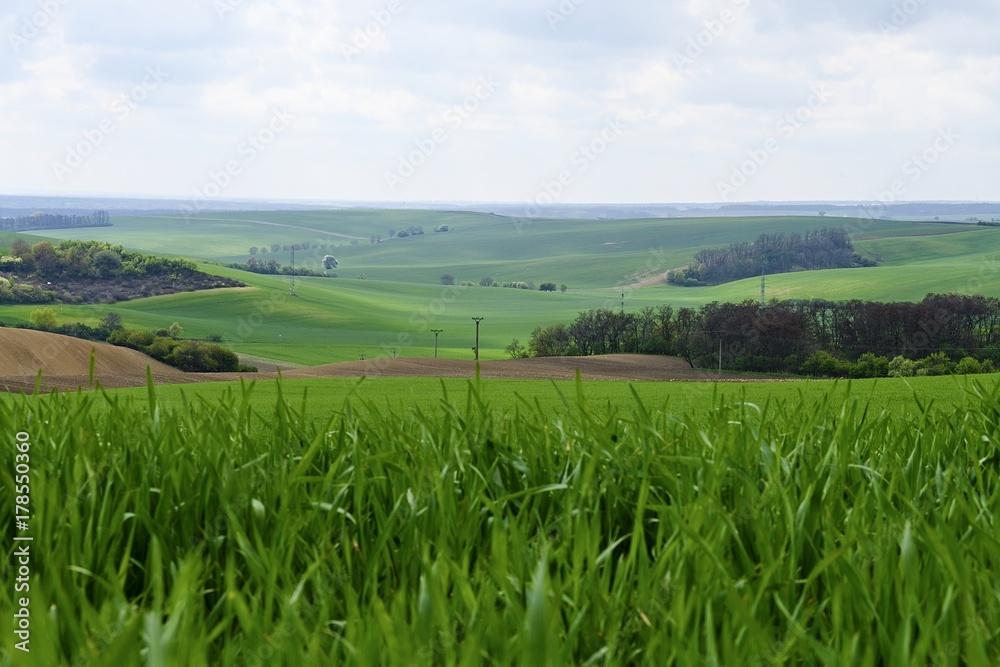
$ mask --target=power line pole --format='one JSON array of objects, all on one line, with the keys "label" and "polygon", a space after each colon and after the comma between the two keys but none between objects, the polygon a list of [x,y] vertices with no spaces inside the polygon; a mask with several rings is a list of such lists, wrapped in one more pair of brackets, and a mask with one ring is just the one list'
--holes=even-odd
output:
[{"label": "power line pole", "polygon": [[479,359],[479,336],[480,322],[486,318],[483,317],[472,317],[476,324],[475,352],[475,360],[478,361]]},{"label": "power line pole", "polygon": [[294,272],[295,262],[295,250],[292,246],[291,253],[291,266],[292,272],[290,278],[290,287],[289,294],[292,296],[297,296],[295,289],[295,276]]},{"label": "power line pole", "polygon": [[435,336],[434,359],[438,358],[438,335],[444,331],[440,329],[435,329],[431,331]]}]

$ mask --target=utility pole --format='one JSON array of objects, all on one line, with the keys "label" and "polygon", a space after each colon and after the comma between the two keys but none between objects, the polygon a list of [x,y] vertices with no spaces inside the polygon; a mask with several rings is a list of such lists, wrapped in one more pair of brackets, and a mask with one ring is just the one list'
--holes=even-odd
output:
[{"label": "utility pole", "polygon": [[291,266],[292,272],[290,278],[290,287],[289,294],[292,296],[297,296],[295,289],[295,277],[294,273],[295,261],[295,250],[292,246],[291,253]]},{"label": "utility pole", "polygon": [[476,324],[475,352],[475,360],[478,361],[479,359],[479,334],[480,322],[486,318],[482,317],[472,317]]},{"label": "utility pole", "polygon": [[438,358],[438,335],[444,331],[440,329],[435,329],[431,331],[435,336],[434,359]]}]

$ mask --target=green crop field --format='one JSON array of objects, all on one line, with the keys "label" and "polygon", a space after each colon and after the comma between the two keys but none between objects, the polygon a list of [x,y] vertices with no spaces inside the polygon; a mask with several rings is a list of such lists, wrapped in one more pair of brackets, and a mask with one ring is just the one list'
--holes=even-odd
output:
[{"label": "green crop field", "polygon": [[[719,401],[747,403],[762,406],[801,403],[818,406],[829,400],[854,399],[864,402],[871,411],[903,419],[916,415],[928,406],[948,410],[969,409],[976,384],[1000,391],[1000,375],[922,377],[867,380],[800,380],[769,382],[673,382],[559,381],[433,378],[295,379],[253,381],[249,397],[252,406],[265,414],[281,396],[297,406],[307,405],[303,413],[321,420],[332,409],[350,401],[355,409],[395,415],[412,407],[431,413],[441,409],[454,397],[464,397],[471,385],[498,415],[513,415],[517,409],[539,409],[550,414],[574,411],[581,391],[590,410],[603,414],[629,409],[639,399],[647,406],[676,414],[697,423],[709,419],[705,406]],[[192,403],[212,404],[231,401],[232,383],[223,382],[186,385],[170,385],[157,388],[159,404],[172,408],[181,408]],[[147,389],[123,389],[110,392],[116,399],[143,411],[147,397]]]},{"label": "green crop field", "polygon": [[[838,665],[991,665],[1000,662],[1000,547],[994,522],[1000,507],[1000,408],[996,376],[979,382],[942,378],[832,386],[828,383],[636,387],[637,399],[617,382],[552,385],[361,383],[347,403],[351,382],[157,389],[0,398],[0,426],[9,442],[0,452],[0,515],[15,516],[14,502],[31,504],[26,529],[8,528],[0,602],[0,660],[9,665],[579,665],[815,664]],[[14,593],[15,534],[32,537],[21,592]],[[19,652],[15,610],[31,619],[31,655]],[[422,398],[405,407],[407,391]]]},{"label": "green crop field", "polygon": [[[474,338],[473,316],[485,317],[480,342],[482,359],[503,358],[503,348],[516,337],[524,344],[534,326],[573,321],[578,312],[597,307],[621,308],[623,286],[686,264],[697,250],[756,238],[759,234],[800,232],[827,226],[842,226],[854,234],[857,250],[884,263],[876,268],[802,272],[767,277],[767,298],[918,300],[932,292],[963,292],[1000,296],[1000,229],[931,222],[880,221],[810,217],[611,220],[521,220],[486,214],[415,211],[344,211],[318,212],[245,212],[204,214],[189,218],[154,216],[113,218],[115,227],[45,232],[52,237],[109,240],[137,250],[188,257],[201,262],[204,270],[242,279],[254,288],[240,292],[177,295],[97,307],[60,306],[60,321],[79,320],[94,323],[108,309],[121,313],[129,327],[162,327],[178,320],[189,337],[222,335],[227,345],[241,354],[293,363],[315,364],[377,356],[429,356],[433,349],[432,329],[442,329],[441,356],[470,359]],[[246,262],[250,245],[261,247],[274,243],[318,246],[295,254],[297,265],[316,267],[324,254],[333,254],[339,259],[338,278],[297,278],[296,297],[288,296],[289,278],[262,276],[220,267],[219,263]],[[625,309],[659,305],[698,306],[711,301],[736,301],[759,298],[759,278],[706,288],[683,288],[662,284],[625,290]],[[445,272],[461,280],[552,282],[569,287],[566,294],[496,288],[464,287],[445,289],[438,281]],[[0,319],[9,324],[26,321],[32,307],[4,307]],[[388,240],[388,232],[422,225],[425,235]],[[281,251],[257,256],[289,263],[290,253]],[[442,234],[432,231],[445,223],[451,230]],[[371,244],[372,235],[382,235],[383,243]]]}]

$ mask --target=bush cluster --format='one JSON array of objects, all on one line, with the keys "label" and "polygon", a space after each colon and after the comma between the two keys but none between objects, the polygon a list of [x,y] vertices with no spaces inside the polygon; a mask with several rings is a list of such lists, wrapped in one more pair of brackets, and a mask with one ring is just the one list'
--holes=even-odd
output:
[{"label": "bush cluster", "polygon": [[166,336],[158,336],[152,331],[122,329],[111,334],[107,339],[108,343],[137,350],[157,360],[187,372],[237,372],[241,370],[238,356],[233,352],[215,344],[208,344],[198,341],[182,341]]},{"label": "bush cluster", "polygon": [[818,351],[805,360],[798,371],[803,375],[827,377],[861,378],[908,377],[951,375],[967,375],[997,372],[993,360],[987,359],[982,361],[970,356],[963,357],[957,361],[953,361],[944,352],[937,352],[918,359],[909,359],[901,355],[890,358],[869,353],[865,353],[855,361],[839,358],[825,351]]}]

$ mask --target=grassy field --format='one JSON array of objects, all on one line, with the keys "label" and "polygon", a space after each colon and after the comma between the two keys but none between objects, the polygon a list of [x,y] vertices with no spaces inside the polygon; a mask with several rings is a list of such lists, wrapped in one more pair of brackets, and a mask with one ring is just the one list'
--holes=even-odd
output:
[{"label": "grassy field", "polygon": [[[1000,296],[1000,264],[993,260],[1000,251],[1000,229],[928,222],[870,221],[813,217],[626,220],[518,220],[487,214],[396,211],[332,211],[328,212],[247,212],[207,214],[191,218],[135,217],[114,218],[115,227],[48,232],[55,237],[108,239],[138,250],[196,258],[206,270],[242,279],[254,288],[239,292],[176,295],[100,307],[59,306],[59,319],[93,322],[110,309],[120,313],[129,326],[147,328],[181,322],[188,337],[221,335],[232,349],[245,355],[302,364],[315,364],[377,356],[429,356],[433,349],[432,329],[442,329],[440,355],[453,358],[471,358],[474,339],[473,315],[485,317],[480,342],[482,359],[498,359],[514,337],[525,343],[534,326],[571,321],[579,311],[597,307],[621,308],[621,286],[686,263],[698,249],[756,238],[760,233],[796,232],[839,224],[854,232],[858,250],[885,263],[877,268],[794,273],[768,277],[768,298],[918,300],[930,292],[969,292]],[[288,279],[222,269],[217,262],[245,262],[249,245],[304,243],[333,246],[296,253],[298,264],[314,264],[329,251],[341,261],[337,279],[296,279],[297,298],[288,296]],[[680,288],[664,284],[625,291],[625,309],[664,304],[698,306],[711,301],[739,301],[759,297],[760,280],[752,279],[709,288]],[[567,284],[566,294],[477,287],[444,288],[438,281],[443,273],[478,282],[481,277]],[[369,236],[412,226],[422,225],[425,235],[370,244]],[[26,321],[33,307],[4,307],[0,319],[9,324]],[[260,256],[289,262],[287,251]],[[447,233],[432,232],[440,224],[450,225]]]},{"label": "grassy field", "polygon": [[[486,379],[478,380],[419,378],[311,379],[262,380],[253,382],[249,404],[260,413],[266,413],[281,396],[302,409],[302,413],[322,420],[349,401],[355,409],[373,414],[400,414],[412,407],[428,413],[440,412],[453,397],[465,397],[471,385],[497,415],[512,417],[516,411],[541,409],[547,415],[574,412],[581,392],[590,411],[604,415],[629,410],[639,399],[646,408],[670,413],[699,424],[710,418],[704,407],[718,402],[781,406],[800,403],[817,407],[830,400],[844,400],[849,396],[864,403],[874,415],[884,413],[898,419],[908,419],[929,407],[945,410],[970,409],[975,401],[973,389],[977,384],[994,393],[1000,392],[1000,375],[982,375],[858,380],[802,380],[771,382],[673,382],[551,381]],[[158,401],[165,407],[180,409],[193,403],[213,404],[233,402],[234,386],[229,382],[165,386],[157,389]],[[143,411],[147,400],[147,389],[123,389],[110,392],[115,399]]]},{"label": "grassy field", "polygon": [[[824,383],[636,387],[638,402],[617,382],[560,385],[566,403],[548,384],[364,382],[345,404],[350,382],[187,388],[119,392],[0,399],[0,426],[11,445],[0,450],[0,516],[14,517],[16,495],[29,495],[30,577],[31,655],[16,650],[13,521],[0,571],[0,663],[16,665],[527,665],[712,664],[988,665],[1000,662],[1000,548],[993,519],[1000,509],[1000,415],[996,376],[979,384],[948,378],[832,385]],[[15,489],[15,442],[27,440],[30,493]]]}]

